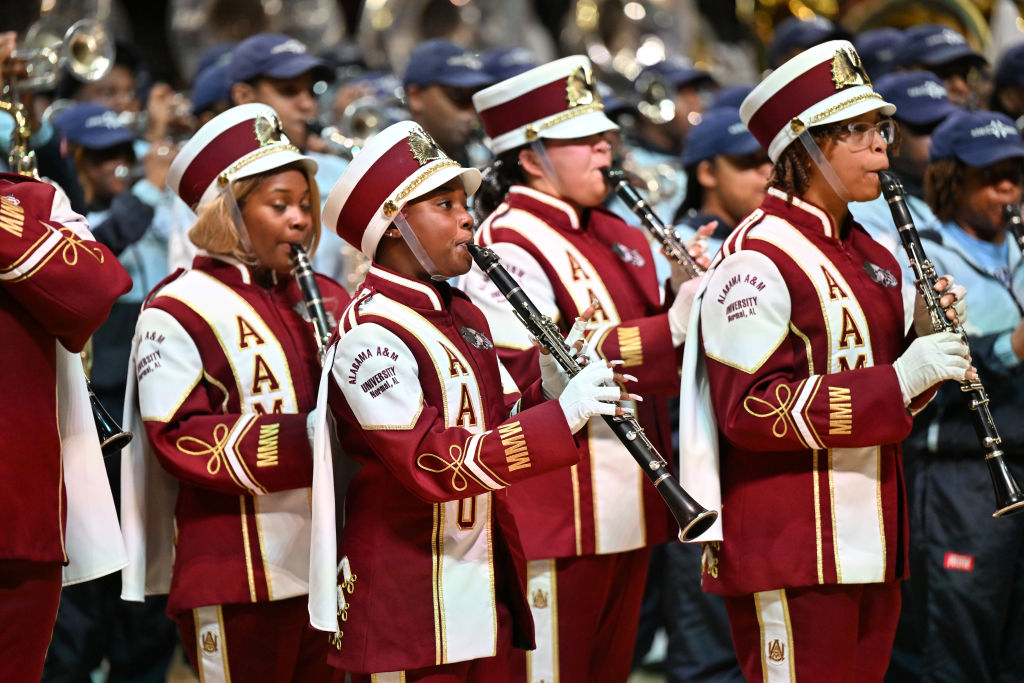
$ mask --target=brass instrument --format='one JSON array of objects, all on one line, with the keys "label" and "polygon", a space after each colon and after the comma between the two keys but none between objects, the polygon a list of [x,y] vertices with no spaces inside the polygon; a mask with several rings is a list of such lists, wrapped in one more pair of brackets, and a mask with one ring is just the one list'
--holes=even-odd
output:
[{"label": "brass instrument", "polygon": [[[879,171],[883,193],[889,205],[912,271],[918,292],[925,301],[930,313],[932,326],[935,331],[947,331],[958,333],[966,344],[968,340],[964,329],[948,320],[945,309],[940,305],[940,295],[933,289],[937,279],[934,267],[925,254],[912,218],[905,202],[902,182],[890,171]],[[1024,494],[1008,468],[1000,448],[1001,440],[988,405],[989,399],[980,380],[965,380],[961,384],[961,391],[970,394],[970,407],[976,417],[976,427],[986,453],[985,460],[994,486],[996,505],[995,517],[1006,516],[1024,511]]]},{"label": "brass instrument", "polygon": [[25,76],[17,80],[17,89],[23,91],[49,90],[56,86],[61,74],[61,69],[65,68],[77,79],[88,82],[99,80],[109,72],[114,60],[114,46],[101,23],[94,19],[81,19],[73,24],[62,34],[55,30],[55,21],[45,17],[28,28],[25,35],[23,45],[16,47],[10,59],[22,63]]},{"label": "brass instrument", "polygon": [[[681,528],[680,539],[690,541],[707,531],[717,518],[718,513],[703,507],[686,492],[672,474],[667,462],[647,437],[635,417],[629,414],[620,417],[602,416],[612,431],[635,460],[661,496]],[[490,249],[471,243],[466,245],[476,263],[508,300],[518,318],[543,347],[548,350],[566,373],[571,377],[579,373],[581,368],[554,322],[540,312],[515,281],[501,265],[498,256]]]},{"label": "brass instrument", "polygon": [[[103,51],[112,48],[101,25],[84,20],[72,26],[64,35],[63,44],[68,48],[54,52],[53,44],[16,49],[12,55],[15,60],[25,60],[30,86],[37,87],[48,82],[50,75],[59,73],[57,67],[63,63],[72,73],[95,81],[108,71],[112,62],[112,54],[105,58]],[[15,121],[9,158],[10,169],[17,174],[39,179],[34,154],[29,148],[30,128],[24,106],[16,97],[24,82],[13,82],[5,82],[0,97],[0,109],[10,114]],[[102,405],[94,393],[90,380],[86,377],[90,403],[102,453],[105,457],[117,453],[129,443],[133,436],[131,432],[123,431]],[[54,57],[58,52],[67,52],[66,57]]]}]

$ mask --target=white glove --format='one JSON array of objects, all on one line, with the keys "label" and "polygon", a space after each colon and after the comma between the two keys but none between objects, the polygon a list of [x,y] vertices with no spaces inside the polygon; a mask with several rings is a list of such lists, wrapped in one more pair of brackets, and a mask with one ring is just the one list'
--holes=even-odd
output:
[{"label": "white glove", "polygon": [[915,339],[906,350],[893,364],[902,392],[905,405],[909,405],[911,400],[933,386],[945,380],[963,381],[970,366],[968,358],[968,349],[959,335],[949,332],[939,332]]},{"label": "white glove", "polygon": [[542,394],[549,399],[557,398],[561,396],[569,380],[568,374],[564,371],[559,363],[555,360],[553,355],[541,349],[539,356],[539,363],[541,374],[541,384]]},{"label": "white glove", "polygon": [[673,344],[676,348],[685,342],[690,314],[701,279],[699,277],[688,280],[681,285],[668,311],[669,323]]},{"label": "white glove", "polygon": [[602,362],[596,362],[588,365],[569,381],[558,400],[568,425],[574,434],[586,425],[590,417],[597,415],[615,415],[618,406],[614,402],[620,398],[620,389],[613,381],[613,370]]},{"label": "white glove", "polygon": [[[569,376],[553,356],[542,349],[540,353],[539,362],[541,373],[541,386],[543,395],[548,399],[557,398],[562,394],[569,379]],[[588,325],[587,321],[577,318],[566,337],[565,342],[570,349],[570,355],[575,358],[585,358],[588,350],[588,341],[584,334]],[[578,351],[574,346],[577,342],[581,342],[581,347]]]},{"label": "white glove", "polygon": [[[963,285],[956,284],[953,275],[946,274],[940,277],[947,280],[947,288],[942,292],[935,292],[940,299],[948,294],[954,295],[954,301],[952,305],[957,317],[960,326],[965,325],[967,316],[966,289]],[[930,312],[925,305],[923,297],[918,292],[915,297],[914,328],[919,337],[923,337],[933,333]]]}]

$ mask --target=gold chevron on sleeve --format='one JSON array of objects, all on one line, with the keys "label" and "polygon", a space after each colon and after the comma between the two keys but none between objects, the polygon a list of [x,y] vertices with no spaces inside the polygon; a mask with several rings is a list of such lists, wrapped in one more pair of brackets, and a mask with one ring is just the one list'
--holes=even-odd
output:
[{"label": "gold chevron on sleeve", "polygon": [[280,428],[280,423],[260,425],[257,448],[257,467],[263,467],[276,466],[278,463],[278,444]]},{"label": "gold chevron on sleeve", "polygon": [[513,471],[531,467],[528,449],[521,425],[518,420],[507,424],[499,425],[497,429],[504,447],[509,470]]},{"label": "gold chevron on sleeve", "polygon": [[7,231],[17,238],[21,238],[23,233],[24,217],[24,209],[6,197],[0,197],[0,228]]},{"label": "gold chevron on sleeve", "polygon": [[621,358],[624,367],[638,366],[643,364],[643,351],[640,331],[638,327],[627,327],[621,326],[617,328],[617,334]]}]

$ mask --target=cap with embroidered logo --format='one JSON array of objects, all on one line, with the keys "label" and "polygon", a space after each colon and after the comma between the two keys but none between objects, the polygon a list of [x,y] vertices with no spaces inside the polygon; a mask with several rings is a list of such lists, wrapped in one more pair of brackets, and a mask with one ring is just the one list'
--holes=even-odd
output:
[{"label": "cap with embroidered logo", "polygon": [[439,85],[466,88],[477,88],[492,84],[495,78],[484,70],[482,60],[476,55],[462,47],[444,39],[432,39],[420,43],[412,52],[403,79],[404,86],[414,85],[421,87]]},{"label": "cap with embroidered logo", "polygon": [[62,111],[55,117],[54,124],[68,142],[89,149],[104,149],[132,142],[136,136],[130,126],[111,109],[97,104],[89,103],[74,104]]},{"label": "cap with embroidered logo", "polygon": [[894,27],[883,27],[860,32],[853,41],[855,46],[869,75],[873,79],[877,79],[886,74],[891,72],[894,67],[898,49],[904,32]]},{"label": "cap with embroidered logo", "polygon": [[[195,133],[179,152],[170,166],[168,177],[168,186],[196,211],[217,196],[218,188],[225,187],[232,181],[266,172],[293,163],[302,164],[311,179],[316,173],[318,163],[300,152],[285,135],[278,115],[266,104],[250,103],[229,109],[212,119]],[[311,191],[318,205],[318,197],[315,184],[311,184]]]},{"label": "cap with embroidered logo", "polygon": [[572,139],[619,129],[604,113],[604,106],[595,83],[590,61],[586,56],[576,55],[549,62],[480,91],[473,96],[473,102],[488,135],[491,139],[491,148],[495,155],[525,145],[539,138]]},{"label": "cap with embroidered logo", "polygon": [[856,51],[850,41],[838,40],[816,45],[795,56],[770,74],[747,96],[740,108],[741,118],[766,151],[774,163],[782,153],[807,128],[845,120],[876,110],[885,115],[892,115],[896,108],[875,91]]},{"label": "cap with embroidered logo", "polygon": [[895,117],[914,125],[925,126],[938,123],[954,112],[959,111],[958,107],[949,102],[947,90],[937,76],[928,71],[904,71],[885,75],[875,83],[875,90],[897,108]]},{"label": "cap with embroidered logo", "polygon": [[288,79],[297,77],[312,69],[314,80],[333,81],[334,74],[323,61],[308,54],[306,45],[300,41],[283,34],[263,33],[249,37],[237,45],[232,53],[228,71],[229,85],[242,82],[246,82],[258,77],[265,77],[277,79]]},{"label": "cap with embroidered logo", "polygon": [[482,56],[483,68],[493,78],[493,82],[501,81],[529,70],[538,66],[538,60],[525,48],[518,46],[493,49],[487,52]]},{"label": "cap with embroidered logo", "polygon": [[970,166],[985,167],[1007,159],[1024,158],[1024,140],[1011,119],[1005,114],[987,111],[960,111],[950,116],[933,131],[929,160],[934,161],[955,158]]},{"label": "cap with embroidered logo", "polygon": [[323,209],[324,224],[350,244],[358,248],[370,259],[374,258],[379,241],[397,213],[409,202],[455,179],[460,181],[468,196],[480,186],[481,174],[476,168],[465,168],[449,157],[419,125],[411,121],[401,121],[390,126],[374,136],[346,168],[328,196]]},{"label": "cap with embroidered logo", "polygon": [[920,65],[927,67],[938,67],[963,58],[982,64],[987,63],[983,56],[971,48],[965,37],[951,27],[938,24],[921,24],[905,30],[894,60],[894,65],[905,67]]}]

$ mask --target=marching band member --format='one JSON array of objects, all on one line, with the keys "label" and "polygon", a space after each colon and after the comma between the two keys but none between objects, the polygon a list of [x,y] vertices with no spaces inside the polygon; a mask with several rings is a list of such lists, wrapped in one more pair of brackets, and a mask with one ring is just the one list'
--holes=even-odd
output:
[{"label": "marching band member", "polygon": [[[851,43],[833,40],[802,52],[768,76],[742,103],[741,117],[775,163],[765,201],[727,239],[704,280],[698,313],[691,318],[690,338],[700,334],[703,348],[688,345],[684,360],[681,423],[683,484],[709,502],[721,495],[721,527],[706,534],[703,559],[704,590],[724,595],[735,649],[747,680],[883,680],[900,609],[899,581],[906,576],[907,532],[899,443],[910,431],[912,415],[933,395],[934,384],[971,375],[966,346],[952,333],[931,334],[923,321],[906,337],[899,268],[893,256],[850,218],[846,202],[871,200],[881,191],[877,171],[887,168],[886,150],[894,135],[893,107],[874,92]],[[965,291],[946,276],[936,285],[945,306],[955,303],[962,317]]]},{"label": "marching band member", "polygon": [[16,175],[0,173],[0,316],[4,337],[2,369],[5,402],[0,423],[7,444],[0,462],[0,508],[8,521],[0,541],[0,617],[6,625],[0,634],[0,680],[39,680],[56,617],[62,582],[76,583],[108,574],[123,566],[124,554],[78,353],[107,316],[116,298],[130,290],[130,279],[111,251],[92,239],[84,219],[73,212],[63,192],[46,183]]},{"label": "marching band member", "polygon": [[[83,217],[73,211],[63,190],[22,175],[0,174],[0,329],[4,330],[0,370],[5,398],[0,420],[5,446],[0,462],[0,511],[6,520],[0,543],[0,681],[39,681],[55,621],[62,584],[78,583],[109,574],[124,566],[125,557],[113,500],[104,467],[79,352],[108,315],[116,299],[131,288],[131,279],[110,250],[94,240]],[[5,62],[15,47],[15,33],[0,33],[0,63]]]},{"label": "marching band member", "polygon": [[[1024,516],[992,518],[991,483],[974,426],[973,415],[958,386],[943,386],[933,403],[915,419],[914,428],[906,443],[908,496],[910,511],[911,624],[916,628],[920,667],[915,676],[920,681],[965,680],[981,681],[1024,680],[1024,661],[1017,645],[1024,619],[1017,597],[1024,588]],[[1024,143],[1011,118],[989,111],[954,113],[935,129],[925,180],[925,198],[941,222],[938,230],[922,235],[924,250],[939,272],[956,272],[982,306],[974,307],[969,327],[972,359],[986,387],[1008,466],[1018,480],[1024,479],[1024,431],[1019,411],[1024,403],[1024,320],[1024,261],[1020,256],[1021,246],[1008,231],[1003,207],[1021,204]]]},{"label": "marching band member", "polygon": [[[479,230],[478,241],[493,248],[542,312],[565,327],[593,304],[596,327],[590,338],[593,359],[623,358],[625,371],[639,378],[635,388],[648,399],[634,408],[651,441],[664,453],[669,443],[666,397],[678,392],[678,349],[683,341],[692,293],[683,292],[666,308],[645,235],[600,206],[609,191],[601,171],[612,163],[609,143],[602,134],[618,128],[605,116],[586,56],[571,56],[540,66],[477,93],[474,98],[498,159],[488,173],[494,182],[476,200],[482,215],[492,212]],[[529,563],[529,595],[538,633],[538,648],[517,664],[531,680],[624,680],[628,675],[651,546],[671,538],[670,517],[662,500],[603,420],[592,420],[579,440],[585,454],[578,465],[526,482],[508,492]],[[526,331],[488,278],[476,268],[464,280],[466,292],[487,315],[500,356],[520,386],[537,376],[537,359]]]},{"label": "marching band member", "polygon": [[[604,363],[594,363],[567,383],[557,400],[543,401],[540,381],[520,393],[499,361],[485,317],[464,294],[443,281],[469,271],[473,221],[465,202],[480,183],[480,173],[449,158],[418,124],[404,120],[377,134],[346,170],[325,204],[326,223],[373,261],[365,282],[344,314],[338,342],[326,359],[318,413],[329,389],[330,407],[341,423],[344,452],[361,465],[344,501],[344,528],[340,531],[341,587],[325,591],[326,605],[311,593],[311,615],[314,626],[336,632],[330,662],[350,672],[354,681],[506,681],[511,648],[531,647],[533,630],[525,594],[525,567],[516,524],[509,509],[505,486],[577,463],[580,457],[573,437],[593,414],[622,414],[612,402],[629,397],[610,382],[624,379]],[[545,394],[557,393],[557,378],[543,383]],[[314,488],[314,519],[321,498]],[[336,557],[325,557],[331,571]]]},{"label": "marching band member", "polygon": [[[298,285],[291,274],[291,244],[299,244],[313,252],[320,236],[319,199],[314,177],[316,164],[290,143],[276,114],[267,105],[251,104],[230,109],[209,122],[182,149],[170,169],[169,184],[199,215],[189,237],[200,250],[191,270],[173,274],[151,293],[136,327],[127,408],[139,436],[126,453],[122,479],[122,520],[132,564],[124,571],[124,598],[138,600],[146,593],[169,592],[168,612],[177,622],[189,658],[203,680],[324,681],[339,677],[326,661],[328,641],[307,627],[308,550],[310,541],[312,461],[309,441],[319,365],[316,345]],[[338,317],[349,297],[333,280],[318,278],[326,309]]]}]

